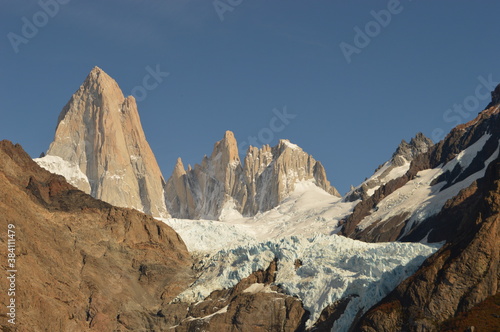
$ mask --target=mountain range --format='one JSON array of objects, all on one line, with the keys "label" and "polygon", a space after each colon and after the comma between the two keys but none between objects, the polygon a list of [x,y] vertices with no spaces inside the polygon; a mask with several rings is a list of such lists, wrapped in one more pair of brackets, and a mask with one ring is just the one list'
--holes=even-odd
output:
[{"label": "mountain range", "polygon": [[[246,152],[240,151],[233,132],[226,131],[209,156],[205,155],[197,165],[186,167],[179,157],[169,178],[164,177],[144,133],[134,97],[125,97],[115,81],[96,66],[63,108],[58,119],[54,139],[44,156],[32,160],[19,146],[3,140],[0,144],[0,221],[4,229],[13,224],[18,229],[16,255],[19,273],[16,300],[19,304],[16,327],[8,322],[8,316],[0,316],[0,326],[7,331],[328,331],[495,331],[500,325],[500,156],[500,84],[492,93],[492,101],[471,121],[456,127],[441,141],[435,143],[420,133],[396,146],[393,156],[364,181],[342,197],[327,178],[324,166],[291,141],[282,138],[276,146],[249,147]],[[2,289],[9,289],[7,278],[1,281]],[[6,307],[9,300],[4,293],[0,299]],[[2,237],[0,241],[7,249],[7,240]]]}]

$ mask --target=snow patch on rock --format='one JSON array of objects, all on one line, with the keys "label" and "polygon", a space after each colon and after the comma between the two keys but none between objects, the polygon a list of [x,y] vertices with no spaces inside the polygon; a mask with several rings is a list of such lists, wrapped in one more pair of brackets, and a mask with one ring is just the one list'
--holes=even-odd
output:
[{"label": "snow patch on rock", "polygon": [[33,160],[41,167],[47,170],[52,173],[63,176],[70,184],[87,193],[88,195],[90,192],[90,184],[88,179],[86,175],[80,170],[79,166],[73,163],[64,160],[58,156],[46,155],[45,157],[39,158]]}]

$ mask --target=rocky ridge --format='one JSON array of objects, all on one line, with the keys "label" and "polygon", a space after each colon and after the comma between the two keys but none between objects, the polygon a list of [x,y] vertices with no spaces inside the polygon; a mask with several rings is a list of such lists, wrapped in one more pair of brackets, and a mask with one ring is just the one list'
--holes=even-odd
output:
[{"label": "rocky ridge", "polygon": [[[481,173],[498,151],[500,135],[500,120],[498,103],[484,110],[473,120],[466,124],[460,125],[453,129],[444,140],[433,146],[429,150],[414,157],[406,172],[401,176],[392,180],[381,186],[369,197],[357,204],[352,213],[345,221],[343,225],[342,234],[353,238],[371,242],[400,240],[411,241],[419,241],[426,237],[428,241],[435,242],[449,240],[447,233],[438,231],[441,227],[434,222],[430,222],[432,215],[423,218],[416,214],[424,212],[419,209],[411,209],[399,214],[395,214],[377,219],[376,215],[382,215],[379,208],[388,208],[388,201],[393,200],[397,205],[399,199],[407,202],[417,199],[412,193],[422,192],[418,187],[422,184],[436,197],[441,196],[446,197],[445,193],[449,190],[448,200],[453,198],[457,189],[464,185],[468,186],[471,178]],[[433,171],[435,176],[429,178],[428,183],[423,183],[423,175]],[[369,227],[359,227],[371,219]],[[412,186],[415,188],[409,191],[404,189]],[[433,203],[431,195],[431,200],[427,202]],[[406,225],[411,221],[410,227]]]},{"label": "rocky ridge", "polygon": [[376,189],[390,181],[404,174],[409,168],[411,161],[417,156],[428,151],[434,144],[431,140],[421,133],[417,133],[415,137],[411,139],[409,143],[404,140],[402,140],[390,160],[377,168],[372,176],[366,180],[359,186],[355,188],[351,188],[350,192],[345,195],[344,200],[352,202],[359,200],[365,200],[374,193]]},{"label": "rocky ridge", "polygon": [[205,156],[201,164],[197,164],[191,169],[186,170],[180,158],[178,160],[171,177],[167,181],[165,189],[167,206],[172,216],[176,218],[199,219],[215,219],[224,218],[224,213],[231,210],[243,215],[248,216],[274,208],[293,192],[295,185],[298,181],[313,181],[316,185],[332,195],[340,196],[338,192],[327,179],[325,170],[321,163],[305,152],[301,148],[287,140],[280,140],[277,146],[273,147],[266,145],[261,148],[249,147],[243,165],[240,160],[236,140],[232,132],[227,131],[222,140],[216,143],[210,157]]},{"label": "rocky ridge", "polygon": [[[467,317],[467,313],[479,306],[490,297],[498,295],[500,283],[500,250],[498,244],[500,240],[500,160],[498,156],[489,166],[485,177],[476,182],[453,199],[441,213],[442,217],[453,217],[453,228],[448,230],[449,242],[435,254],[429,258],[415,274],[401,284],[381,302],[364,315],[352,329],[354,331],[424,331],[437,331],[444,330],[450,320],[454,319],[454,324]],[[469,326],[470,330],[487,331],[486,326],[492,327],[491,322],[499,319],[496,315],[486,314],[476,323],[480,326]]]}]

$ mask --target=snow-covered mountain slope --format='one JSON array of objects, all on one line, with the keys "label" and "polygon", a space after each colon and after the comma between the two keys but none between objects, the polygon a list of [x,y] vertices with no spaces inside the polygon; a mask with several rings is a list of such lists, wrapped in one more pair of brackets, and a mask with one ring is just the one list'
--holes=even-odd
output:
[{"label": "snow-covered mountain slope", "polygon": [[403,139],[390,159],[379,167],[372,176],[367,179],[357,187],[352,187],[350,191],[345,195],[344,200],[349,201],[354,201],[360,199],[365,199],[373,195],[377,189],[389,182],[402,176],[409,170],[411,161],[417,156],[428,151],[433,146],[433,142],[422,133],[418,133],[415,137],[411,139],[409,144]]},{"label": "snow-covered mountain slope", "polygon": [[381,186],[370,196],[362,200],[354,207],[353,212],[343,223],[342,234],[353,238],[371,242],[400,240],[409,241],[430,241],[438,242],[450,239],[455,232],[434,232],[435,228],[442,228],[442,225],[432,225],[428,220],[442,211],[443,207],[461,192],[483,177],[489,164],[498,157],[500,144],[499,107],[496,105],[479,113],[477,118],[466,124],[458,126],[442,141],[430,148],[428,152],[415,156],[406,173]]},{"label": "snow-covered mountain slope", "polygon": [[192,251],[212,251],[224,248],[227,244],[251,241],[265,241],[294,235],[311,236],[318,234],[333,234],[339,231],[339,221],[349,215],[357,202],[345,202],[340,198],[331,195],[315,185],[314,180],[295,182],[295,190],[280,205],[269,211],[260,213],[253,217],[243,217],[228,203],[223,211],[224,221],[175,219],[161,219],[177,231],[184,240],[188,248]]},{"label": "snow-covered mountain slope", "polygon": [[219,221],[205,220],[173,219],[160,219],[175,230],[182,238],[190,252],[197,254],[211,252],[239,244],[252,243],[257,240],[253,235],[250,228],[244,225],[227,223]]},{"label": "snow-covered mountain slope", "polygon": [[[448,242],[437,252],[428,259],[416,273],[402,283],[383,300],[373,307],[351,327],[352,331],[368,332],[379,331],[497,331],[500,324],[499,308],[494,304],[498,299],[498,286],[500,278],[500,160],[498,156],[487,168],[484,176],[462,191],[445,205],[439,214],[426,220],[416,228],[418,234],[411,234],[404,239],[418,239],[427,234],[428,239],[446,238]],[[472,161],[470,167],[477,163]],[[434,229],[430,233],[426,229]],[[426,223],[430,228],[425,228]]]},{"label": "snow-covered mountain slope", "polygon": [[80,170],[79,166],[74,163],[64,160],[60,157],[56,156],[47,155],[40,158],[33,159],[38,165],[52,173],[60,175],[66,178],[69,183],[83,191],[89,195],[91,190],[87,176]]},{"label": "snow-covered mountain slope", "polygon": [[493,154],[488,157],[483,168],[464,179],[447,187],[448,182],[434,183],[442,174],[453,171],[457,165],[464,169],[468,167],[491,136],[490,134],[486,134],[478,140],[478,141],[459,153],[455,158],[443,166],[418,172],[415,179],[411,180],[378,203],[374,211],[360,222],[358,226],[362,231],[377,221],[381,223],[399,215],[407,214],[409,217],[405,226],[398,238],[404,237],[413,228],[426,219],[438,213],[449,199],[457,195],[461,190],[470,186],[472,182],[484,176],[487,167],[492,161],[498,157],[499,151],[498,147]]},{"label": "snow-covered mountain slope", "polygon": [[347,197],[352,197],[351,195],[358,192],[362,191],[367,197],[372,196],[377,189],[382,185],[390,181],[398,178],[404,175],[408,170],[410,166],[410,162],[404,159],[404,163],[400,166],[394,166],[391,160],[383,164],[371,177],[366,180],[360,185],[351,190]]},{"label": "snow-covered mountain slope", "polygon": [[299,297],[311,315],[307,325],[312,325],[326,306],[348,296],[354,296],[345,312],[336,324],[335,331],[347,331],[357,313],[365,310],[379,301],[403,280],[415,272],[424,260],[436,250],[436,246],[410,243],[396,243],[370,244],[335,235],[318,235],[311,238],[300,236],[294,236],[262,242],[258,241],[235,245],[204,256],[196,266],[201,272],[196,282],[178,296],[178,300],[185,302],[194,302],[202,300],[215,290],[234,287],[240,280],[257,270],[266,268],[273,259],[278,258],[278,269],[275,283],[280,285],[287,293]]}]

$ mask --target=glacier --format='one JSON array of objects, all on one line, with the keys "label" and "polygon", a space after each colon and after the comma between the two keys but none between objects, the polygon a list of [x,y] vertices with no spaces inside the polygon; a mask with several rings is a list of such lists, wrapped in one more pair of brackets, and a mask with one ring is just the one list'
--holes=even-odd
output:
[{"label": "glacier", "polygon": [[[245,243],[238,244],[209,253],[197,257],[197,270],[201,271],[196,281],[177,297],[176,301],[191,302],[201,301],[213,291],[232,287],[256,270],[265,270],[274,259],[278,259],[278,269],[275,283],[285,290],[287,294],[299,297],[311,315],[307,323],[308,328],[316,321],[324,308],[345,297],[353,296],[345,312],[336,323],[334,331],[347,331],[358,312],[364,312],[377,303],[406,278],[413,274],[428,256],[438,249],[440,245],[427,245],[419,243],[367,243],[336,235],[318,234],[312,237],[292,236],[264,241],[246,239]],[[295,260],[300,260],[303,264],[296,269]]]},{"label": "glacier", "polygon": [[[231,213],[229,203],[225,214],[235,216],[224,221],[204,220],[160,219],[174,229],[181,236],[190,252],[196,257],[198,276],[196,281],[174,301],[191,302],[203,301],[212,291],[231,288],[257,270],[265,270],[274,259],[278,259],[278,269],[275,282],[288,294],[300,298],[311,315],[307,323],[308,328],[316,321],[324,308],[346,297],[351,298],[344,314],[335,322],[334,331],[347,331],[358,313],[364,312],[377,303],[405,279],[413,274],[429,256],[433,254],[443,244],[403,243],[398,242],[382,243],[367,243],[337,235],[340,220],[351,213],[358,201],[346,202],[320,189],[311,181],[302,181],[295,184],[295,191],[276,208],[252,217],[240,217]],[[296,269],[296,260],[301,260],[302,265]]]}]

